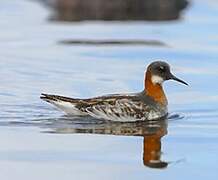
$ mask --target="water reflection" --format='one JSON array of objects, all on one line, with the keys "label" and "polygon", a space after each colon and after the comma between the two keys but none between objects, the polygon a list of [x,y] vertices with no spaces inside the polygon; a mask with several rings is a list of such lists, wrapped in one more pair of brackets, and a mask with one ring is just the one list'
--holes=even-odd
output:
[{"label": "water reflection", "polygon": [[[100,134],[114,135],[129,136],[143,136],[143,164],[148,167],[153,168],[167,168],[168,163],[161,160],[161,138],[167,134],[167,119],[162,119],[158,121],[142,122],[135,122],[127,123],[98,121],[93,119],[92,120],[88,119],[86,120],[77,118],[72,121],[68,122],[69,120],[63,118],[61,123],[60,120],[55,123],[50,124],[49,127],[50,130],[45,132],[52,133],[62,133],[66,134],[71,133],[77,133]],[[63,122],[64,120],[67,124]]]},{"label": "water reflection", "polygon": [[150,135],[144,136],[143,147],[143,161],[144,165],[153,168],[163,168],[167,167],[168,163],[161,160],[161,138],[166,134],[167,134],[166,126],[165,126],[161,128],[155,133]]},{"label": "water reflection", "polygon": [[139,46],[152,46],[163,47],[167,47],[169,46],[165,43],[161,41],[157,40],[136,40],[138,39],[132,40],[128,39],[122,40],[115,40],[117,39],[112,40],[107,39],[103,40],[79,39],[71,39],[67,40],[63,40],[59,42],[60,44],[69,45],[81,45],[104,46]]}]

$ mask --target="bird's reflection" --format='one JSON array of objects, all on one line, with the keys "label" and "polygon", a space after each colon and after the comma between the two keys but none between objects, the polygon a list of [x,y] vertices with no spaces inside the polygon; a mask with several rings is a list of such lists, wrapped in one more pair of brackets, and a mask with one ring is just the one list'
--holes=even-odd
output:
[{"label": "bird's reflection", "polygon": [[143,136],[143,164],[148,167],[153,168],[159,168],[159,169],[167,167],[168,163],[161,160],[161,138],[167,134],[167,119],[162,119],[157,121],[141,122],[128,122],[128,123],[101,121],[86,119],[86,120],[78,118],[70,121],[63,118],[62,120],[58,119],[55,123],[49,125],[50,130],[45,132],[54,133],[78,133],[101,134],[115,135],[130,136]]},{"label": "bird's reflection", "polygon": [[143,161],[144,165],[153,168],[166,168],[168,164],[168,163],[161,160],[161,139],[166,133],[167,135],[166,125],[165,123],[165,125],[160,127],[155,133],[149,135],[145,135],[144,137],[143,146]]}]

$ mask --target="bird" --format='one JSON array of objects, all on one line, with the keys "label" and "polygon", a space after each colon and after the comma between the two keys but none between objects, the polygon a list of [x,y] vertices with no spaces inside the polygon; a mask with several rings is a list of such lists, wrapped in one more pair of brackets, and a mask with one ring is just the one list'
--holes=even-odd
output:
[{"label": "bird", "polygon": [[67,115],[80,117],[87,116],[97,119],[107,120],[111,121],[128,122],[143,121],[160,119],[168,116],[168,102],[165,94],[163,88],[163,82],[170,80],[174,80],[184,84],[188,85],[185,81],[181,80],[171,73],[170,66],[167,62],[161,61],[155,61],[149,64],[145,72],[144,85],[144,89],[141,91],[136,93],[118,94],[112,94],[83,99],[79,98],[73,98],[62,96],[42,93],[40,97],[43,100],[53,105],[57,108],[65,112]]}]

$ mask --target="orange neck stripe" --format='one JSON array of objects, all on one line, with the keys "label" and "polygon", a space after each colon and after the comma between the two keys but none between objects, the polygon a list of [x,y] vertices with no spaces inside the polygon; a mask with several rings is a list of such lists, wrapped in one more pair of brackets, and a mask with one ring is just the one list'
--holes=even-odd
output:
[{"label": "orange neck stripe", "polygon": [[158,84],[153,84],[152,80],[150,79],[152,78],[151,73],[152,72],[148,71],[146,73],[145,81],[144,86],[145,84],[145,89],[146,95],[147,95],[153,98],[153,99],[159,103],[161,103],[163,105],[167,105],[167,100],[165,94],[163,90],[162,85]]}]

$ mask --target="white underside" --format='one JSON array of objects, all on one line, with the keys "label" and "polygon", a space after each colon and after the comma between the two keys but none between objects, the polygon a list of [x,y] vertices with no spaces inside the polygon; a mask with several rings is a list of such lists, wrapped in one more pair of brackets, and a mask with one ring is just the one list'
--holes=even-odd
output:
[{"label": "white underside", "polygon": [[75,107],[75,105],[69,102],[61,101],[49,101],[49,102],[59,109],[65,112],[66,114],[70,115],[83,116],[88,114],[83,112],[82,112],[78,109]]}]

